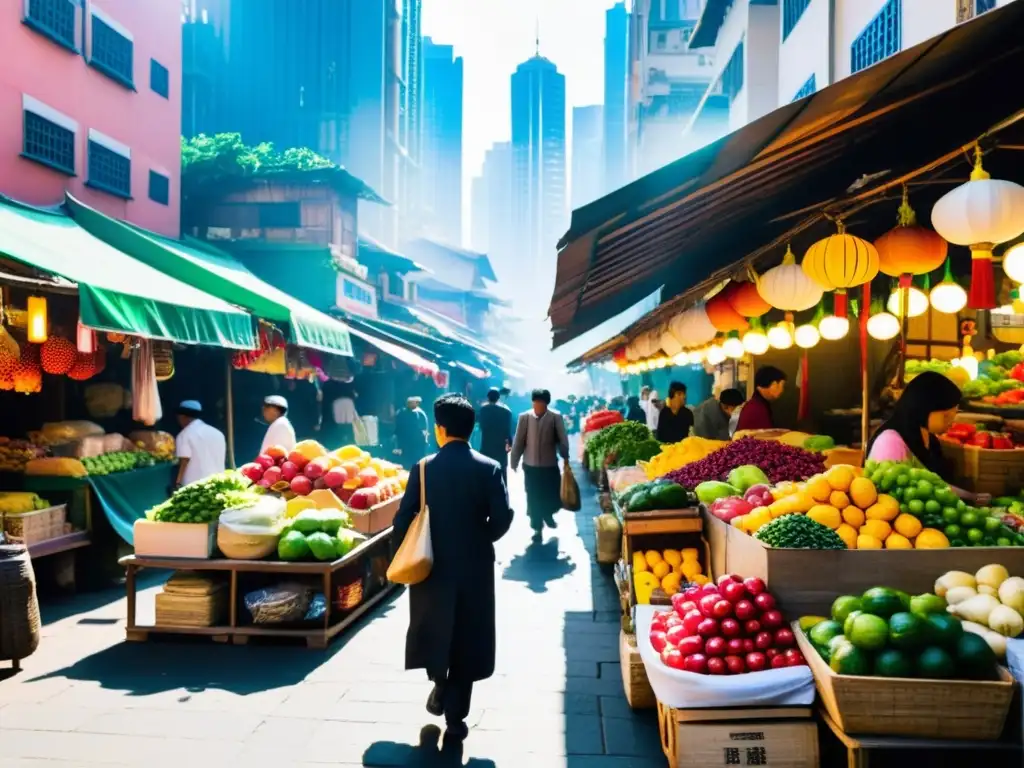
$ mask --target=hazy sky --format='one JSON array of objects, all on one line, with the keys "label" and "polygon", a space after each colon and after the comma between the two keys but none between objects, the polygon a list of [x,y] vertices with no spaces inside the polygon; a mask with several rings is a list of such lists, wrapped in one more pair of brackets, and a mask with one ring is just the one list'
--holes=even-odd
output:
[{"label": "hazy sky", "polygon": [[[603,103],[603,49],[605,12],[616,0],[423,0],[423,34],[440,43],[451,44],[464,61],[464,201],[469,202],[469,180],[480,173],[485,151],[490,145],[510,138],[510,77],[517,65],[534,55],[535,33],[539,21],[541,54],[551,60],[566,77],[568,107]],[[571,113],[567,118],[567,132],[571,135]]]}]

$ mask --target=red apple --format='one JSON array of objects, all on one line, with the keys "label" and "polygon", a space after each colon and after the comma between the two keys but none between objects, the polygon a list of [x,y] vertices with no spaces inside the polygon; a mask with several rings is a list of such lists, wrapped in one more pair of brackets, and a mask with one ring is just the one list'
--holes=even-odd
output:
[{"label": "red apple", "polygon": [[721,596],[717,594],[707,594],[701,598],[698,604],[700,612],[706,617],[714,618],[714,606],[721,600]]},{"label": "red apple", "polygon": [[264,470],[262,466],[254,462],[242,465],[238,470],[241,474],[252,482],[257,483],[262,478]]},{"label": "red apple", "polygon": [[746,664],[748,669],[752,672],[761,671],[765,669],[768,664],[768,660],[765,654],[760,652],[754,652],[746,654]]},{"label": "red apple", "polygon": [[685,615],[686,611],[681,611],[680,608],[681,604],[686,601],[686,599],[681,591],[671,596],[671,603],[674,610],[681,615]]},{"label": "red apple", "polygon": [[732,675],[743,674],[747,671],[745,662],[741,657],[733,655],[734,656],[727,656],[725,660],[728,671],[728,673]]},{"label": "red apple", "polygon": [[656,630],[651,632],[649,638],[652,646],[656,652],[660,653],[667,646],[667,641],[666,632]]},{"label": "red apple", "polygon": [[273,485],[282,479],[282,473],[280,467],[276,466],[272,466],[265,471],[263,478],[268,480],[271,486]]},{"label": "red apple", "polygon": [[774,643],[776,647],[789,648],[795,645],[795,639],[792,631],[788,627],[783,627],[776,630],[774,636]]},{"label": "red apple", "polygon": [[756,646],[753,639],[745,638],[743,641],[743,649],[744,653],[748,653],[756,651]]},{"label": "red apple", "polygon": [[739,636],[742,630],[740,623],[735,618],[724,618],[721,622],[720,628],[723,635],[730,638],[734,638]]},{"label": "red apple", "polygon": [[724,599],[719,599],[712,607],[712,616],[717,619],[723,619],[731,616],[733,609],[732,603]]},{"label": "red apple", "polygon": [[745,622],[743,628],[746,635],[755,636],[762,631],[762,623],[755,619],[752,619]]},{"label": "red apple", "polygon": [[330,466],[328,461],[324,458],[317,458],[307,463],[303,470],[304,475],[312,480],[322,477],[326,473]]},{"label": "red apple", "polygon": [[716,579],[715,582],[720,588],[726,584],[735,580],[732,574],[723,574]]},{"label": "red apple", "polygon": [[695,585],[686,588],[682,593],[686,600],[695,601],[699,600],[702,593],[699,585]]},{"label": "red apple", "polygon": [[699,623],[697,630],[698,634],[705,638],[717,636],[719,633],[719,626],[717,620],[710,618],[705,618]]},{"label": "red apple", "polygon": [[334,488],[342,486],[348,479],[347,473],[340,467],[335,467],[328,470],[323,477],[325,484],[330,488]]},{"label": "red apple", "polygon": [[788,661],[784,655],[778,654],[772,658],[770,663],[772,669],[783,668],[789,666]]},{"label": "red apple", "polygon": [[684,668],[686,671],[698,674],[707,674],[708,670],[708,659],[703,654],[695,653],[684,658]]},{"label": "red apple", "polygon": [[719,591],[718,587],[714,584],[709,582],[709,583],[702,585],[700,589],[702,595],[713,594],[718,595]]},{"label": "red apple", "polygon": [[761,650],[765,650],[773,646],[773,637],[771,633],[764,631],[758,633],[754,639],[754,642],[757,649]]},{"label": "red apple", "polygon": [[299,474],[299,467],[293,462],[287,460],[282,463],[280,467],[283,479],[290,482],[295,476]]},{"label": "red apple", "polygon": [[673,613],[664,618],[664,625],[666,630],[674,626],[681,625],[683,620],[678,614]]},{"label": "red apple", "polygon": [[699,609],[698,604],[691,600],[685,600],[681,602],[677,611],[680,616],[685,616],[690,611]]},{"label": "red apple", "polygon": [[803,666],[807,664],[806,660],[800,651],[794,648],[791,648],[786,651],[784,655],[787,661],[787,665],[792,667],[795,666]]},{"label": "red apple", "polygon": [[679,625],[670,627],[666,632],[666,636],[669,644],[676,647],[680,645],[681,641],[685,639],[688,635],[685,629]]},{"label": "red apple", "polygon": [[705,643],[705,647],[704,651],[707,656],[724,656],[726,652],[726,641],[721,637],[716,636],[708,638]]},{"label": "red apple", "polygon": [[290,481],[290,490],[297,495],[302,496],[308,495],[313,489],[312,481],[304,475],[298,475]]},{"label": "red apple", "polygon": [[727,653],[730,655],[740,655],[744,653],[744,640],[740,638],[733,638],[727,641]]},{"label": "red apple", "polygon": [[749,577],[743,580],[743,582],[745,587],[750,594],[755,596],[765,592],[766,586],[763,580],[757,577]]},{"label": "red apple", "polygon": [[742,599],[735,603],[734,611],[736,618],[742,621],[746,621],[755,618],[757,614],[757,611],[753,603],[750,600]]},{"label": "red apple", "polygon": [[761,618],[761,622],[766,629],[776,629],[784,625],[784,620],[781,612],[777,610],[769,610],[762,614]]},{"label": "red apple", "polygon": [[676,649],[671,647],[666,647],[661,653],[662,662],[667,666],[674,669],[682,670],[683,666],[684,658],[680,652]]},{"label": "red apple", "polygon": [[685,656],[704,652],[704,639],[698,635],[684,638],[679,644],[677,649]]},{"label": "red apple", "polygon": [[727,671],[727,667],[724,659],[717,657],[707,658],[707,665],[708,673],[712,675],[724,675]]},{"label": "red apple", "polygon": [[697,634],[699,625],[704,621],[704,617],[698,609],[687,613],[686,615],[682,620],[682,625],[686,631],[687,635],[692,635]]},{"label": "red apple", "polygon": [[773,610],[776,606],[776,602],[773,596],[767,592],[763,592],[754,596],[754,604],[762,611],[768,611]]},{"label": "red apple", "polygon": [[275,462],[274,458],[266,454],[261,454],[255,458],[255,463],[257,464],[263,469],[265,470],[273,466],[275,466]]},{"label": "red apple", "polygon": [[746,590],[742,583],[731,581],[721,587],[721,592],[724,598],[731,603],[736,604],[745,598],[746,594]]},{"label": "red apple", "polygon": [[357,474],[362,483],[363,487],[368,488],[376,486],[379,482],[379,477],[377,471],[372,468],[367,468],[362,470]]}]

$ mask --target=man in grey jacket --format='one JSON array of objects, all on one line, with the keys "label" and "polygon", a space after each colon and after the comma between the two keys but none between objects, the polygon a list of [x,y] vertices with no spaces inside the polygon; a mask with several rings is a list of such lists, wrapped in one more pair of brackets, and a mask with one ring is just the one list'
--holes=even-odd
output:
[{"label": "man in grey jacket", "polygon": [[558,464],[559,454],[564,461],[568,461],[569,447],[564,421],[560,413],[549,408],[551,397],[549,390],[537,389],[532,392],[532,410],[522,413],[519,417],[510,457],[510,465],[515,472],[522,460],[524,470],[528,516],[534,533],[533,540],[539,542],[544,524],[553,529],[557,527],[553,515],[562,507],[560,494],[561,486],[561,476]]}]

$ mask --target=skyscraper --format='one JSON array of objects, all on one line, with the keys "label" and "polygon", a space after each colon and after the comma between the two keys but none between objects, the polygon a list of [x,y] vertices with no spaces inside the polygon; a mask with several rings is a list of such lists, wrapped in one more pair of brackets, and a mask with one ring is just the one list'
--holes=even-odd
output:
[{"label": "skyscraper", "polygon": [[604,45],[604,70],[603,155],[604,166],[602,194],[606,194],[624,185],[630,181],[627,145],[628,121],[629,39],[629,13],[624,2],[619,2],[606,11],[606,27]]},{"label": "skyscraper", "polygon": [[493,144],[486,152],[481,175],[474,180],[471,216],[475,250],[487,253],[498,279],[498,285],[502,290],[515,281],[518,270],[517,260],[518,242],[513,230],[512,199],[513,188],[512,173],[512,152],[510,142]]},{"label": "skyscraper", "polygon": [[519,279],[527,281],[522,292],[524,311],[542,316],[549,297],[538,286],[551,284],[554,277],[556,243],[567,227],[568,215],[566,193],[566,125],[565,78],[553,63],[538,54],[520,65],[511,77],[513,224],[518,254]]},{"label": "skyscraper", "polygon": [[421,157],[422,201],[425,214],[425,234],[457,246],[462,245],[462,153],[463,131],[463,59],[455,56],[453,46],[436,44],[427,36],[423,41],[423,141]]},{"label": "skyscraper", "polygon": [[603,187],[604,168],[602,161],[602,128],[603,110],[601,105],[573,107],[572,116],[572,171],[570,180],[572,208],[576,209],[602,196],[604,192]]},{"label": "skyscraper", "polygon": [[402,22],[400,35],[402,50],[402,76],[400,90],[400,113],[399,118],[400,144],[405,147],[403,182],[400,197],[400,235],[403,240],[420,234],[424,219],[422,207],[422,186],[420,178],[420,165],[422,157],[423,119],[423,38],[421,28],[422,0],[402,0]]}]

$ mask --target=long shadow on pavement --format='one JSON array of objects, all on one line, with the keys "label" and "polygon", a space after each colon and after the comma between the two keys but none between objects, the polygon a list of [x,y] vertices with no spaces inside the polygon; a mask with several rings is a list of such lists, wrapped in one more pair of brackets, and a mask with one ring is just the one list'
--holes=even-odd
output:
[{"label": "long shadow on pavement", "polygon": [[464,766],[468,768],[496,768],[496,764],[489,759],[471,758],[464,763],[464,745],[460,742],[450,742],[441,738],[441,730],[436,726],[431,725],[423,728],[420,733],[420,743],[416,746],[380,741],[369,746],[363,756],[362,766],[377,768],[456,768]]},{"label": "long shadow on pavement", "polygon": [[546,592],[548,583],[568,576],[576,570],[576,565],[568,556],[560,554],[557,535],[543,542],[532,542],[523,553],[514,556],[503,572],[503,578],[508,581],[523,582],[531,592],[538,594]]}]

